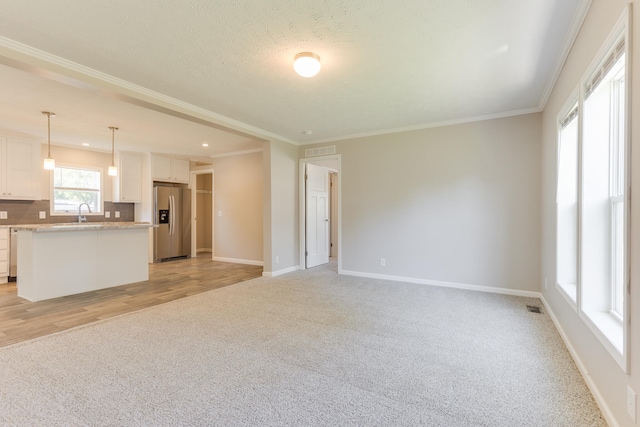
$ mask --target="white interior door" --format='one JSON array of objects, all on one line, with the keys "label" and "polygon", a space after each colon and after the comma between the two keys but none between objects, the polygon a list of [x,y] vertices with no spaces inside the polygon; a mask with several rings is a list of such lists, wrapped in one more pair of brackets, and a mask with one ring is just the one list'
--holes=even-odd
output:
[{"label": "white interior door", "polygon": [[329,262],[329,170],[323,167],[311,164],[306,164],[306,171],[305,190],[306,196],[306,267],[309,268]]}]

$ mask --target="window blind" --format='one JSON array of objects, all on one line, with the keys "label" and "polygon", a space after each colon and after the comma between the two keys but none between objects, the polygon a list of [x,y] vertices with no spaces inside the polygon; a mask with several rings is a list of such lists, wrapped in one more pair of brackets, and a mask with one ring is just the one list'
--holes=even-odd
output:
[{"label": "window blind", "polygon": [[625,54],[625,38],[623,37],[616,45],[615,49],[613,49],[603,62],[595,71],[585,85],[585,99],[587,99],[614,66],[619,59]]},{"label": "window blind", "polygon": [[560,125],[561,129],[563,129],[567,127],[571,122],[573,120],[577,117],[578,113],[578,104],[576,103],[571,109],[564,119],[561,120]]}]

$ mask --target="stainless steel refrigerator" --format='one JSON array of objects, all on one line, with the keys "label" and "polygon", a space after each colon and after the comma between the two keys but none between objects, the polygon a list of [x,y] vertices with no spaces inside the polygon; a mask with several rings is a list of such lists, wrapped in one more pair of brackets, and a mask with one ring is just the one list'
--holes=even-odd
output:
[{"label": "stainless steel refrigerator", "polygon": [[158,262],[178,258],[189,258],[191,251],[191,190],[177,187],[157,185],[154,188],[154,222],[157,226],[154,230],[154,261]]}]

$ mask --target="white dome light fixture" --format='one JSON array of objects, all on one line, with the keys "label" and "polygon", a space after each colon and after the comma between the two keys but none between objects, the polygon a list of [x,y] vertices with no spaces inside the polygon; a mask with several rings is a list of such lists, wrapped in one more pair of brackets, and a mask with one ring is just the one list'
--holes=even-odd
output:
[{"label": "white dome light fixture", "polygon": [[319,56],[311,52],[302,52],[295,55],[294,65],[294,69],[300,76],[307,77],[312,77],[319,73],[321,67],[320,60]]}]

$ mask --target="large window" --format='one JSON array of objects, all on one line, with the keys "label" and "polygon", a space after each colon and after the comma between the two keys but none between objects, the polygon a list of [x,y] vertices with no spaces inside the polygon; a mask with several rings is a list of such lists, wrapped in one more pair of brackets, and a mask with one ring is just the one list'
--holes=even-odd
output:
[{"label": "large window", "polygon": [[571,99],[558,117],[557,230],[557,287],[604,346],[624,370],[628,369],[627,330],[629,315],[627,306],[629,273],[629,186],[628,125],[630,115],[628,109],[628,67],[629,55],[627,39],[628,15],[624,15],[582,81],[580,90]]},{"label": "large window", "polygon": [[53,187],[52,192],[52,198],[51,215],[77,214],[79,205],[83,203],[88,203],[92,213],[102,213],[102,206],[101,185],[102,181],[100,169],[69,167],[56,167],[53,172],[52,183]]},{"label": "large window", "polygon": [[557,285],[574,306],[577,300],[578,246],[578,114],[578,102],[571,102],[567,113],[560,116],[559,125],[558,169],[557,188]]},{"label": "large window", "polygon": [[626,119],[626,99],[625,92],[626,62],[623,38],[615,46],[585,85],[584,114],[583,119],[582,228],[581,232],[582,270],[582,309],[589,318],[607,337],[618,351],[622,353],[622,328],[615,328],[610,325],[612,319],[621,323],[624,317],[627,246],[627,218],[628,196],[627,192]]}]

